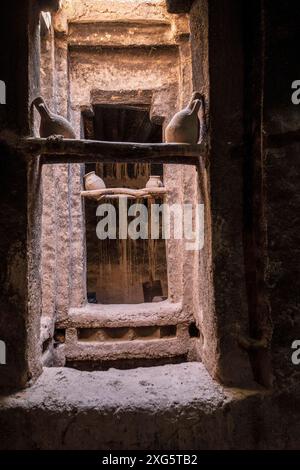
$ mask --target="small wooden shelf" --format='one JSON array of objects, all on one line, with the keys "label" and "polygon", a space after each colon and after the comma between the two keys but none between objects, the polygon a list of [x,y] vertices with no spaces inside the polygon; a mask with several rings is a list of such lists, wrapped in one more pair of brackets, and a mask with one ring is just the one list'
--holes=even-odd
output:
[{"label": "small wooden shelf", "polygon": [[198,165],[201,157],[205,157],[207,151],[205,144],[168,144],[164,143],[150,144],[99,141],[93,140],[82,140],[64,139],[56,141],[50,139],[36,138],[22,138],[16,145],[17,149],[30,158],[41,155],[41,163],[46,164],[64,164],[105,162],[106,163],[136,163],[134,162],[145,163],[175,164],[192,165]]}]

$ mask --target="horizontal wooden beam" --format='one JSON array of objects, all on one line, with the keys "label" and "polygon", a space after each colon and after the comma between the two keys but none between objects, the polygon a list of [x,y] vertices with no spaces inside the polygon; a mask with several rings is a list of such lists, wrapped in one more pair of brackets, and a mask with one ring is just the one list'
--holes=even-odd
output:
[{"label": "horizontal wooden beam", "polygon": [[37,138],[26,138],[20,140],[17,145],[17,150],[23,153],[29,158],[39,155],[41,156],[41,162],[47,164],[80,163],[137,163],[150,163],[173,164],[198,165],[200,157],[204,157],[206,153],[206,146],[203,144],[170,144],[162,143],[152,144],[98,141],[94,140],[78,140],[68,139],[56,140]]}]

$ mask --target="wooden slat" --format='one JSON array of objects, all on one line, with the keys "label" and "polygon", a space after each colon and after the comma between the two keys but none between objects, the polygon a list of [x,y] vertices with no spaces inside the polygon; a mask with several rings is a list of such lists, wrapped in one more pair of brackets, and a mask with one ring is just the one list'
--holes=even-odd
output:
[{"label": "wooden slat", "polygon": [[295,129],[297,130],[293,130],[276,134],[266,135],[265,140],[267,146],[274,148],[279,148],[300,143],[300,129]]}]

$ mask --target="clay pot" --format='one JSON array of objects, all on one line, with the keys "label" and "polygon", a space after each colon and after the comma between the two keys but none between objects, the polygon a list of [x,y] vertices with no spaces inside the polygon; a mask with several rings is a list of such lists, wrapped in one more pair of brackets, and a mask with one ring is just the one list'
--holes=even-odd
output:
[{"label": "clay pot", "polygon": [[146,188],[156,188],[163,187],[163,184],[160,178],[160,176],[151,175],[147,183],[146,184]]},{"label": "clay pot", "polygon": [[95,171],[94,171],[87,173],[84,177],[84,185],[86,190],[90,190],[105,189],[106,187],[105,183],[104,182],[100,177],[95,174]]},{"label": "clay pot", "polygon": [[201,95],[195,91],[192,96],[191,100],[187,106],[183,110],[179,112],[173,117],[168,125],[165,130],[165,142],[170,143],[185,143],[194,144],[198,143],[200,134],[200,123],[198,115],[199,110],[202,102],[199,98]]}]

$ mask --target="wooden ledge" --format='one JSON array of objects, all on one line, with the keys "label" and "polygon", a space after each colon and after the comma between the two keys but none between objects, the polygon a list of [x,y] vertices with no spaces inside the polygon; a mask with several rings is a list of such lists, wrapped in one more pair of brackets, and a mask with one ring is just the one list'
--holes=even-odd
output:
[{"label": "wooden ledge", "polygon": [[152,163],[171,164],[198,165],[200,157],[204,157],[207,151],[205,144],[170,144],[162,143],[152,144],[98,141],[94,140],[77,140],[69,139],[55,140],[39,138],[24,138],[19,141],[17,145],[17,149],[28,157],[41,155],[41,163],[48,164],[94,163],[98,162],[113,163]]}]

